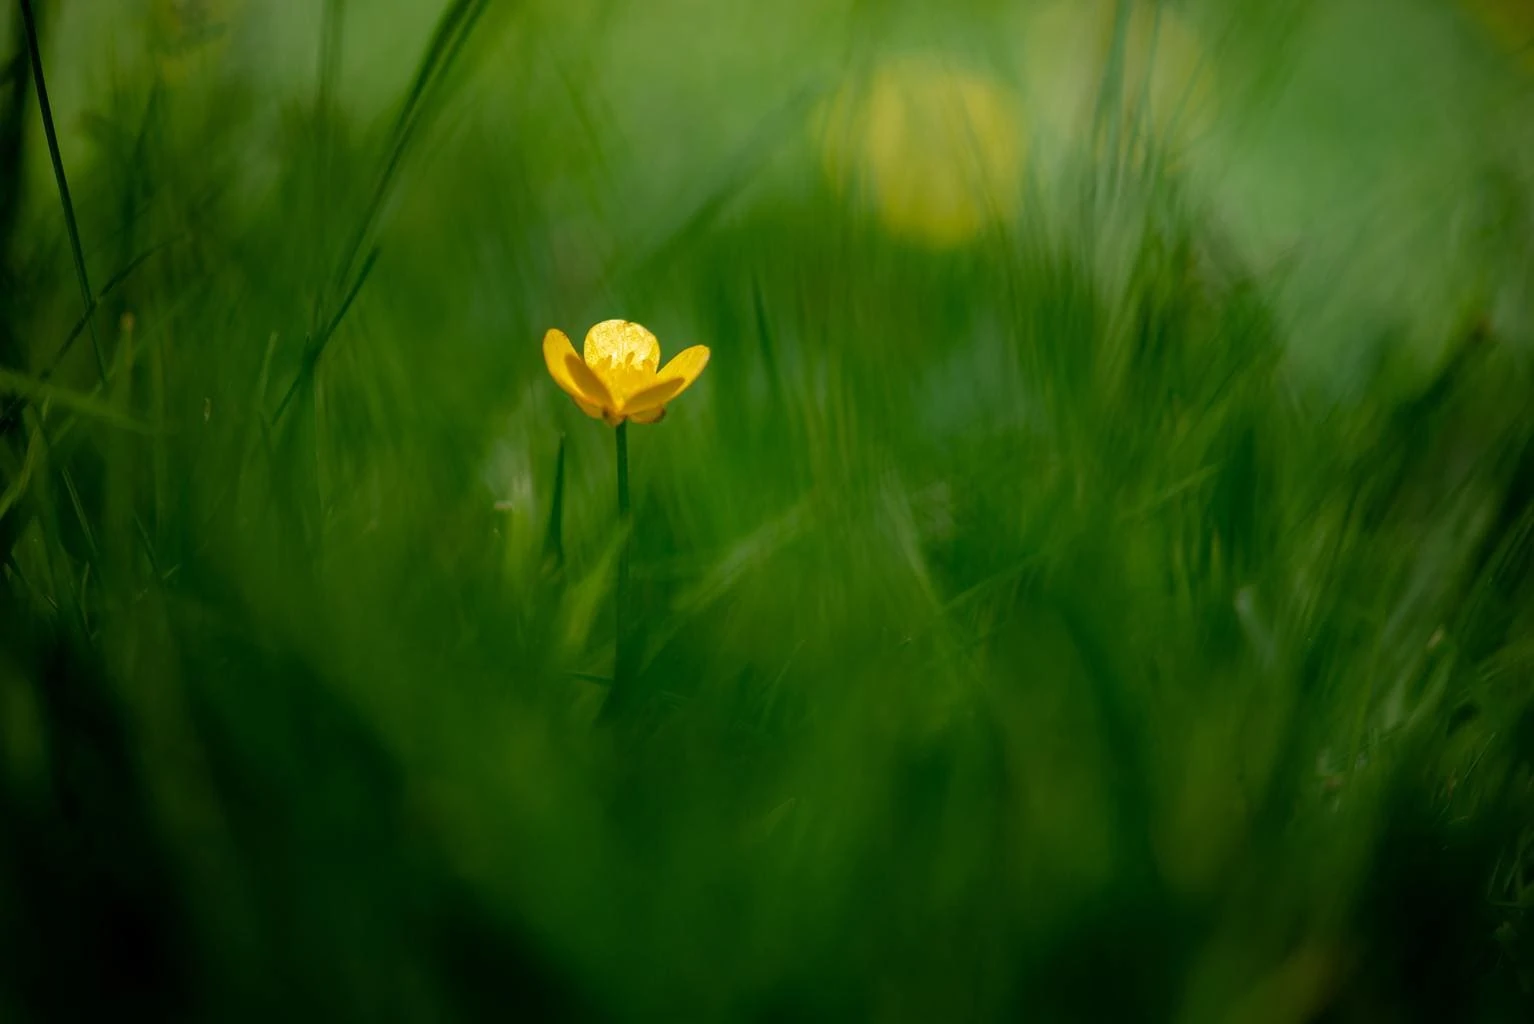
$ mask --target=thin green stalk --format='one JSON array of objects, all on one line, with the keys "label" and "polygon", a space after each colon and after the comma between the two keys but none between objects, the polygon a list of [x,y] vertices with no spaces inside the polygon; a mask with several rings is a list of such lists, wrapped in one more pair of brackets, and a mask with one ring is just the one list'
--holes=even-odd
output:
[{"label": "thin green stalk", "polygon": [[[316,302],[314,321],[323,325],[308,343],[304,363],[271,419],[273,426],[280,420],[299,387],[310,378],[345,313],[370,272],[379,250],[375,244],[354,279],[351,271],[380,215],[416,129],[425,117],[420,111],[456,60],[489,0],[457,0],[442,13],[393,128],[388,155],[360,220],[345,247],[332,287],[337,290],[352,282],[337,312],[325,324],[318,311],[324,307]],[[339,21],[332,21],[329,31],[340,32]],[[331,290],[322,286],[320,299]],[[341,45],[337,36],[335,46]]]},{"label": "thin green stalk", "polygon": [[36,90],[47,143],[63,211],[93,350],[101,381],[105,383],[107,376],[106,366],[97,335],[93,315],[96,305],[94,294],[90,286],[78,228],[63,164],[50,102],[48,97],[35,18],[31,0],[20,0]]},{"label": "thin green stalk", "polygon": [[617,488],[619,527],[622,535],[617,574],[615,617],[615,655],[613,681],[609,704],[617,703],[613,698],[620,698],[627,686],[631,667],[631,645],[632,621],[626,613],[629,587],[632,523],[630,502],[627,427],[627,421],[619,424],[615,430],[616,444]]},{"label": "thin green stalk", "polygon": [[[97,306],[105,301],[133,272],[153,255],[175,243],[179,238],[161,243],[142,253],[128,265],[108,280],[97,295],[95,301],[75,323],[64,341],[41,370],[31,377],[38,386],[48,383],[86,327],[93,322],[93,312]],[[5,431],[17,421],[22,407],[27,404],[28,399],[25,395],[14,398],[0,413],[0,432]]]},{"label": "thin green stalk", "polygon": [[563,564],[562,522],[563,518],[563,495],[565,484],[566,437],[561,434],[556,461],[555,479],[543,550],[545,572],[552,576],[558,576]]},{"label": "thin green stalk", "polygon": [[305,355],[303,366],[282,398],[271,420],[274,425],[279,421],[300,387],[313,373],[320,357],[371,273],[380,251],[376,246],[368,255],[351,288],[332,317],[309,347]]}]

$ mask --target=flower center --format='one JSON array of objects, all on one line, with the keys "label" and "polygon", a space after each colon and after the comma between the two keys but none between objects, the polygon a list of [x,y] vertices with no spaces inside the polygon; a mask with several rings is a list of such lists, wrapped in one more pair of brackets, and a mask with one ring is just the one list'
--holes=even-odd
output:
[{"label": "flower center", "polygon": [[607,385],[615,400],[620,404],[637,392],[654,384],[656,380],[656,372],[644,365],[638,353],[629,352],[621,359],[615,358],[597,370]]}]

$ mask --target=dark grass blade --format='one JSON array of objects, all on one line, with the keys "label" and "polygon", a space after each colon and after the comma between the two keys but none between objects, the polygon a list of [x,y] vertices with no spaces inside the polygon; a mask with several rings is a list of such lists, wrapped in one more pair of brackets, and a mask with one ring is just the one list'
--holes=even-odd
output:
[{"label": "dark grass blade", "polygon": [[[87,312],[78,319],[48,363],[35,377],[36,384],[47,384],[73,346],[93,322],[94,310],[110,296],[153,256],[182,240],[178,238],[162,242],[144,251],[111,277],[96,295],[95,301]],[[25,398],[14,398],[0,414],[0,432],[15,424]]]},{"label": "dark grass blade", "polygon": [[442,15],[413,80],[392,131],[387,156],[363,214],[343,254],[336,277],[338,284],[347,278],[368,234],[373,227],[391,188],[419,121],[419,112],[432,86],[456,58],[485,5],[483,0],[457,0]]},{"label": "dark grass blade", "polygon": [[92,315],[97,305],[90,284],[74,208],[63,163],[47,89],[35,16],[31,0],[20,0],[36,92],[57,187],[64,215],[87,324],[100,379],[104,383],[106,379],[106,364]]},{"label": "dark grass blade", "polygon": [[566,472],[567,437],[561,434],[556,460],[553,494],[543,547],[544,554],[545,572],[550,575],[557,575],[562,568],[564,559],[563,534],[563,508]]},{"label": "dark grass blade", "polygon": [[[485,0],[459,0],[444,12],[418,68],[393,129],[387,155],[364,211],[343,252],[332,287],[343,287],[390,194],[399,170],[421,123],[421,109],[433,90],[456,60],[486,6]],[[371,270],[378,253],[375,245],[359,269],[337,311],[310,344],[303,366],[272,417],[274,425],[282,417],[298,388],[311,377],[314,369],[339,324]]]},{"label": "dark grass blade", "polygon": [[274,424],[281,418],[299,389],[306,381],[310,380],[323,352],[373,270],[380,251],[376,247],[369,254],[345,298],[325,327],[310,346],[299,374],[290,385],[279,404],[272,418]]}]

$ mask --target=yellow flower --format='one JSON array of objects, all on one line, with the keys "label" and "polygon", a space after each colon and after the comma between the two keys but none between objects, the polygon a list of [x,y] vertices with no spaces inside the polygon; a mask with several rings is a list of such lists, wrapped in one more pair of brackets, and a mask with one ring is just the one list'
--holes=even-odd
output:
[{"label": "yellow flower", "polygon": [[866,191],[887,230],[941,249],[970,242],[992,221],[1010,218],[1016,211],[1024,154],[1020,107],[1013,93],[996,80],[930,56],[908,56],[886,59],[864,80],[850,82],[818,110],[814,123],[828,175],[837,187]]},{"label": "yellow flower", "polygon": [[1534,5],[1525,0],[1466,0],[1466,6],[1502,50],[1513,57],[1528,71],[1534,71]]},{"label": "yellow flower", "polygon": [[543,344],[544,357],[551,376],[586,414],[616,427],[626,420],[647,424],[657,422],[664,416],[666,404],[692,384],[709,362],[710,350],[701,344],[687,348],[658,370],[661,349],[654,335],[639,324],[621,320],[607,320],[592,327],[584,340],[584,359],[576,354],[570,339],[558,328],[547,331]]},{"label": "yellow flower", "polygon": [[180,83],[200,72],[216,66],[225,54],[233,28],[240,15],[244,0],[153,0],[151,9],[154,57],[164,78],[170,83]]}]

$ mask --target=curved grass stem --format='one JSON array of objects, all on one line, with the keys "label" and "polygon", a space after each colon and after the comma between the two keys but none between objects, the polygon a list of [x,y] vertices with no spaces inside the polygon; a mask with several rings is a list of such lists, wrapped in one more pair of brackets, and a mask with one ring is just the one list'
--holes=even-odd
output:
[{"label": "curved grass stem", "polygon": [[42,64],[41,48],[31,0],[21,0],[21,9],[38,102],[51,162],[62,207],[83,305],[85,318],[100,380],[104,385],[107,378],[106,364],[97,335],[93,316],[96,306],[94,294],[90,286],[81,241],[62,158]]}]

